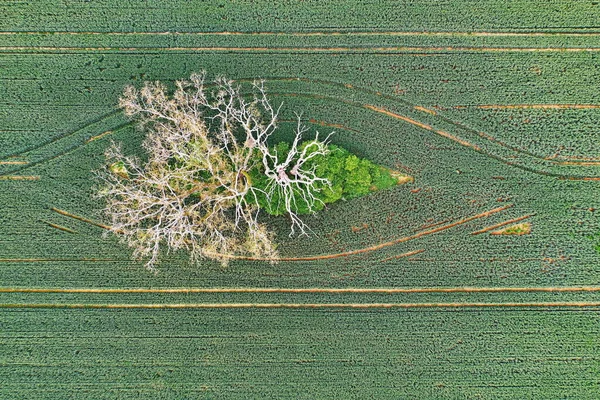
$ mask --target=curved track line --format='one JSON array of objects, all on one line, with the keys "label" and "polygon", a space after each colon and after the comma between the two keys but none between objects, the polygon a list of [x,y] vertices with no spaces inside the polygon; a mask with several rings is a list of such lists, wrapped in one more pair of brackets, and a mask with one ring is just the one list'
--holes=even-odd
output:
[{"label": "curved track line", "polygon": [[524,220],[530,217],[536,215],[534,214],[529,214],[527,215],[526,215],[509,220],[493,225],[484,228],[477,231],[472,232],[471,235],[476,235],[484,233],[506,225]]},{"label": "curved track line", "polygon": [[[500,145],[510,150],[527,155],[559,165],[568,165],[585,166],[590,165],[589,161],[567,160],[559,161],[549,158],[541,157],[537,155],[507,144],[496,139],[491,136],[468,127],[442,116],[437,116],[445,121],[463,129],[473,132],[484,138]],[[291,77],[274,77],[266,79],[268,81],[298,81],[342,87],[374,95],[405,104],[419,111],[422,107],[413,104],[405,100],[366,89],[356,87],[352,85],[325,80]],[[379,112],[383,111],[386,115],[403,120],[444,136],[452,140],[459,139],[458,143],[475,149],[476,146],[443,131],[436,131],[428,125],[378,107],[371,106],[371,110]],[[119,109],[108,113],[87,125],[76,130],[52,139],[52,140],[6,156],[7,158],[22,154],[42,147],[61,139],[72,135],[119,112]],[[326,99],[343,102],[347,104],[358,106],[359,104],[327,96],[312,95],[316,98]],[[501,158],[485,152],[480,152],[492,157],[512,166],[518,166]],[[240,82],[247,82],[255,80],[253,79],[245,78],[236,80]],[[531,168],[525,168],[529,171],[544,174],[543,171],[539,171]],[[78,148],[74,148],[58,156],[61,156],[77,149]],[[103,135],[99,135],[88,140],[98,139]],[[296,96],[301,96],[312,97],[308,95],[302,95],[296,94]],[[549,174],[552,176],[562,177],[557,174]],[[15,172],[27,168],[25,167],[11,172]],[[42,162],[48,161],[53,158],[42,160]],[[351,128],[343,127],[343,129],[353,130]],[[569,176],[561,176],[569,179]],[[288,92],[287,95],[293,95]],[[108,134],[109,131],[103,134]],[[41,163],[38,162],[33,165]]]},{"label": "curved track line", "polygon": [[[90,137],[86,141],[73,146],[68,149],[53,156],[42,159],[35,162],[11,162],[6,162],[0,161],[0,164],[20,165],[24,165],[23,167],[14,169],[8,173],[18,172],[36,165],[42,164],[71,153],[79,149],[92,142],[113,134],[126,127],[130,126],[135,122],[131,121],[120,125],[119,125],[112,129],[95,136]],[[333,124],[313,119],[311,119],[307,122],[314,124],[355,132],[359,132],[359,131],[340,124]],[[111,113],[83,127],[69,133],[57,139],[63,139],[80,131],[113,115],[112,111]],[[21,154],[38,149],[51,144],[56,141],[51,141],[19,153]],[[280,120],[280,122],[295,122],[295,120]],[[7,157],[15,157],[11,155]]]},{"label": "curved track line", "polygon": [[[538,159],[550,162],[557,165],[570,166],[595,166],[600,165],[600,161],[596,158],[583,157],[579,159],[575,157],[559,159],[555,159],[557,156],[540,156],[531,152],[506,143],[483,132],[475,132],[480,136],[484,138],[516,152],[529,155]],[[581,109],[600,109],[600,105],[584,104],[522,104],[518,105],[490,105],[454,106],[450,108],[459,109],[476,108],[484,110],[520,109]]]},{"label": "curved track line", "polygon": [[0,293],[67,293],[114,294],[154,293],[158,294],[199,293],[285,293],[296,294],[309,293],[342,294],[346,293],[355,294],[400,294],[423,293],[530,293],[545,292],[549,293],[560,292],[600,292],[600,286],[579,286],[577,287],[471,287],[429,288],[18,288],[0,287]]},{"label": "curved track line", "polygon": [[[406,122],[437,134],[453,141],[465,147],[467,147],[487,156],[502,162],[507,165],[519,168],[533,173],[565,179],[576,180],[600,180],[600,177],[596,177],[574,176],[544,171],[523,165],[517,164],[483,150],[478,146],[467,141],[459,138],[445,131],[436,129],[428,125],[404,116],[381,107],[365,104],[363,107]],[[482,132],[476,132],[481,136],[510,150],[524,154],[555,164],[561,165],[572,165],[581,166],[587,164],[581,164],[577,161],[569,161],[568,164],[563,164],[566,162],[544,158],[508,145]]]},{"label": "curved track line", "polygon": [[563,53],[586,52],[600,52],[600,47],[572,47],[568,48],[560,47],[485,47],[463,46],[399,46],[377,47],[351,46],[343,47],[224,47],[220,46],[210,47],[82,47],[21,46],[0,46],[0,52],[7,53],[15,52],[20,53],[62,53],[76,53],[99,52],[122,53],[177,52],[214,52],[269,53],[287,52],[294,53],[348,53],[371,54],[379,53],[446,52],[466,52],[497,53],[501,52],[524,53],[539,53],[558,52]]},{"label": "curved track line", "polygon": [[[281,82],[296,81],[314,83],[344,88],[373,95],[395,102],[405,105],[413,109],[419,110],[419,106],[402,98],[384,94],[380,92],[347,84],[321,79],[314,79],[295,77],[272,77],[264,79],[267,81],[283,81]],[[434,114],[430,113],[439,119],[445,122],[472,133],[498,144],[503,147],[515,152],[525,154],[535,158],[553,163],[559,164],[563,162],[571,162],[576,163],[580,161],[574,158],[558,161],[543,157],[522,149],[506,144],[483,132],[481,132],[450,119],[437,113]],[[335,98],[330,99],[343,102],[350,105],[361,106],[359,104]],[[237,80],[241,82],[251,82],[254,80],[246,78]],[[494,158],[507,163],[506,161],[498,157],[488,154]],[[321,98],[328,98],[324,96]],[[514,164],[507,164],[514,166]]]},{"label": "curved track line", "polygon": [[586,166],[581,161],[577,160],[573,160],[569,159],[569,164],[564,164],[565,161],[560,161],[556,160],[552,157],[545,156],[541,156],[529,151],[507,143],[496,138],[484,132],[480,131],[476,132],[479,136],[489,141],[497,144],[516,153],[524,154],[542,161],[549,162],[556,165],[565,165],[582,166]]},{"label": "curved track line", "polygon": [[311,31],[305,32],[297,31],[293,32],[261,31],[222,31],[212,32],[208,31],[186,32],[163,31],[147,32],[127,32],[111,31],[107,32],[93,31],[1,31],[0,35],[90,35],[131,36],[249,36],[454,36],[477,37],[538,37],[542,36],[557,37],[565,36],[582,37],[592,37],[600,35],[598,32],[553,32],[549,31],[535,32],[502,32],[480,31],[472,32],[450,31]]},{"label": "curved track line", "polygon": [[[428,235],[437,233],[469,222],[478,219],[487,217],[490,215],[503,211],[513,206],[512,203],[504,206],[500,207],[459,220],[452,223],[416,233],[412,235],[360,249],[337,253],[321,255],[301,257],[282,257],[277,259],[256,257],[228,255],[224,257],[231,259],[236,259],[254,261],[310,261],[331,259],[366,253],[379,250],[383,248],[410,241]],[[103,225],[90,220],[86,218],[74,215],[62,210],[52,208],[52,210],[61,214],[105,229],[110,230],[109,226]],[[218,253],[210,253],[219,256],[224,256]]]},{"label": "curved track line", "polygon": [[[351,101],[328,96],[313,94],[287,93],[271,93],[271,96],[286,97],[303,97],[335,101],[357,107],[371,110],[393,118],[398,119],[437,134],[474,150],[486,156],[497,160],[507,165],[537,174],[559,178],[579,180],[583,180],[585,178],[561,174],[548,172],[512,162],[483,150],[478,146],[457,137],[445,131],[435,129],[429,125],[416,120],[388,110],[384,108],[368,104],[362,104]],[[556,161],[546,159],[533,154],[507,145],[481,132],[474,131],[478,135],[502,146],[510,150],[528,155],[552,163],[556,163]],[[469,131],[473,130],[449,119],[440,116],[443,120],[456,126]],[[378,95],[384,97],[379,92]]]},{"label": "curved track line", "polygon": [[[466,126],[436,113],[430,113],[445,122],[465,130],[514,152],[524,154],[543,161],[562,166],[564,162],[571,162],[565,165],[585,166],[587,164],[580,164],[580,160],[569,160],[558,161],[547,157],[543,157],[503,142],[485,133]],[[325,80],[316,80],[305,78],[291,78],[270,78],[265,80],[270,81],[298,81],[322,84],[346,88],[362,92],[380,97],[403,104],[420,111],[418,106],[403,99],[397,98],[374,91],[356,87],[352,85],[339,83]],[[372,110],[378,112],[384,111],[385,114],[431,131],[452,140],[458,139],[460,144],[472,148],[478,147],[465,140],[459,139],[454,136],[444,131],[436,131],[429,125],[401,115],[397,113],[393,113],[381,107],[370,106],[377,109],[368,108]],[[364,108],[370,105],[364,105],[354,102],[333,97],[313,94],[283,93],[277,93],[274,95],[297,97],[307,97],[337,101],[342,103]],[[476,150],[483,154],[498,160],[508,165],[520,168],[535,173],[557,177],[569,177],[565,175],[550,173],[532,168],[518,165],[503,158],[487,152]],[[246,82],[252,80],[246,79],[239,80]]]},{"label": "curved track line", "polygon": [[111,228],[110,226],[99,223],[94,221],[68,212],[54,207],[52,207],[49,209],[57,213],[86,223],[99,227],[106,230],[110,230]]},{"label": "curved track line", "polygon": [[62,139],[72,136],[78,132],[83,130],[94,124],[98,123],[120,112],[120,110],[114,110],[99,117],[87,124],[73,131],[60,135],[56,136],[49,140],[29,147],[23,150],[19,151],[3,156],[5,160],[9,158],[21,155],[46,146],[54,143]]},{"label": "curved track line", "polygon": [[[576,177],[560,174],[552,173],[522,165],[517,164],[483,150],[478,146],[467,141],[459,138],[445,131],[435,129],[429,125],[420,122],[384,108],[365,104],[363,107],[403,121],[412,124],[421,128],[437,134],[453,141],[461,145],[472,149],[480,153],[498,160],[507,165],[516,167],[530,172],[548,176],[561,177],[568,179],[581,180],[587,177]],[[507,145],[495,139],[488,135],[481,132],[476,132],[482,137],[499,144],[513,151],[518,152],[542,159],[543,158]],[[453,122],[453,124],[458,126],[458,123]],[[547,160],[545,161],[555,162],[551,160]]]},{"label": "curved track line", "polygon": [[[89,138],[84,142],[70,148],[51,157],[45,158],[35,162],[19,162],[18,165],[26,165],[22,167],[14,169],[7,173],[14,173],[44,163],[71,153],[83,147],[90,142],[100,139],[108,135],[114,134],[117,131],[133,124],[134,122],[130,121],[119,125],[112,129],[95,136]],[[4,156],[10,158],[24,154],[44,147],[71,136],[91,126],[119,113],[118,109],[105,114],[86,125],[75,130],[51,139],[51,140],[32,146],[24,150]],[[358,131],[340,124],[332,124],[322,121],[312,119],[308,122],[325,126],[357,132]],[[292,81],[298,79],[292,78],[281,78],[280,81]],[[240,81],[254,81],[254,79],[241,79]],[[342,85],[347,88],[352,88],[352,85]],[[17,164],[15,161],[10,164]]]},{"label": "curved track line", "polygon": [[[298,257],[283,257],[276,259],[279,261],[310,261],[331,259],[361,254],[376,251],[381,249],[387,247],[406,242],[425,236],[449,229],[469,222],[478,219],[486,217],[495,213],[503,211],[513,206],[512,204],[500,207],[445,225],[417,233],[413,235],[400,238],[361,249],[354,250],[338,253],[314,256]],[[232,256],[226,258],[259,261],[274,261],[273,259],[267,258],[248,257],[242,256]]]},{"label": "curved track line", "polygon": [[[19,168],[14,169],[9,173],[19,172],[41,164],[43,164],[64,156],[74,152],[84,147],[93,140],[86,140],[86,141],[73,145],[66,149],[52,156],[45,158],[43,158],[37,161],[31,162],[24,166]],[[128,122],[119,125],[110,131],[111,134],[121,130],[132,125],[132,122]]]},{"label": "curved track line", "polygon": [[[584,180],[600,180],[594,177],[587,178],[552,173],[516,164],[503,158],[481,150],[478,146],[444,131],[434,129],[429,125],[376,106],[361,104],[329,96],[289,93],[274,94],[270,95],[317,98],[336,101],[355,106],[369,109],[409,123],[443,136],[464,146],[469,147],[485,155],[498,160],[504,163],[530,172],[567,179]],[[407,105],[412,108],[419,107],[405,100],[374,91],[332,81],[292,77],[265,78],[266,81],[297,81],[322,84],[341,87],[374,95]],[[475,133],[479,136],[498,144],[510,150],[537,158],[552,163],[560,165],[565,162],[574,163],[564,165],[581,165],[576,161],[567,160],[558,161],[542,157],[506,144],[482,132],[477,131],[437,114],[433,114],[446,122],[465,130]],[[116,110],[75,131],[29,149],[10,155],[9,157],[21,154],[54,142],[60,139],[71,135],[120,111]],[[76,150],[84,144],[74,147],[58,155],[9,172],[16,172],[61,156]],[[256,79],[244,78],[235,81],[242,82],[254,81]],[[130,122],[113,129],[114,131],[130,124]]]},{"label": "curved track line", "polygon": [[6,304],[0,304],[0,308],[54,309],[218,309],[267,308],[271,309],[332,308],[366,309],[373,308],[488,308],[527,308],[574,307],[578,308],[587,307],[600,307],[600,302],[533,302],[529,303],[190,303],[170,304],[166,303],[158,304],[82,304],[72,303],[66,304],[44,303]]},{"label": "curved track line", "polygon": [[471,143],[461,139],[447,132],[440,130],[435,129],[428,125],[388,110],[382,107],[372,106],[374,105],[365,104],[363,107],[371,110],[409,123],[447,138],[460,144],[463,146],[471,148],[479,152],[483,152],[483,150],[477,146]]}]

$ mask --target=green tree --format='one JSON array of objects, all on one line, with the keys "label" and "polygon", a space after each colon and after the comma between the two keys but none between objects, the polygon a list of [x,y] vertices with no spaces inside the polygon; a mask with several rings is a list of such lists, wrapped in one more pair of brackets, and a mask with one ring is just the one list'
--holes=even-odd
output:
[{"label": "green tree", "polygon": [[[398,176],[389,169],[378,165],[364,158],[360,158],[341,147],[329,143],[326,154],[320,154],[307,161],[304,167],[309,170],[314,169],[315,175],[325,179],[315,184],[311,189],[311,193],[316,200],[311,207],[304,197],[301,191],[293,190],[293,211],[298,214],[309,214],[323,209],[326,204],[333,203],[339,200],[346,200],[366,195],[371,192],[392,187],[399,183]],[[287,212],[281,193],[275,192],[268,198],[263,192],[269,192],[269,183],[264,174],[261,165],[257,163],[255,168],[249,173],[254,187],[260,190],[255,200],[257,205],[271,215],[281,215]],[[273,147],[273,152],[280,153],[284,158],[289,150],[289,143],[281,142]],[[304,150],[309,146],[310,142],[300,144],[299,149]]]}]

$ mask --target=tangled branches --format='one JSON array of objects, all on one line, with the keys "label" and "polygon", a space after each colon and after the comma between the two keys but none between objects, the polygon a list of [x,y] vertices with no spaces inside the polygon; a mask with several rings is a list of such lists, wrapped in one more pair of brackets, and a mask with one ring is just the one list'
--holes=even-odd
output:
[{"label": "tangled branches", "polygon": [[[230,79],[218,78],[209,92],[205,84],[205,73],[191,75],[190,81],[178,81],[172,97],[160,82],[148,83],[140,90],[128,86],[119,102],[128,116],[137,118],[147,135],[143,145],[148,155],[146,163],[123,154],[120,146],[114,144],[105,152],[109,164],[98,173],[102,183],[99,194],[106,199],[105,213],[111,221],[111,231],[118,233],[125,242],[134,249],[134,257],[148,258],[147,267],[154,270],[162,243],[168,250],[189,249],[193,260],[205,257],[218,260],[225,264],[234,255],[246,255],[276,260],[278,256],[273,234],[259,219],[258,195],[271,199],[275,192],[283,201],[292,221],[291,233],[307,234],[308,228],[294,211],[298,195],[309,206],[320,200],[315,195],[315,184],[328,184],[327,179],[317,176],[314,167],[305,169],[305,163],[314,157],[328,154],[327,140],[314,139],[300,144],[305,128],[298,122],[295,140],[285,156],[269,146],[267,141],[277,127],[279,109],[269,103],[262,81],[253,83],[255,94],[251,100],[246,100]],[[264,189],[253,186],[249,171],[263,171],[268,183]]]}]

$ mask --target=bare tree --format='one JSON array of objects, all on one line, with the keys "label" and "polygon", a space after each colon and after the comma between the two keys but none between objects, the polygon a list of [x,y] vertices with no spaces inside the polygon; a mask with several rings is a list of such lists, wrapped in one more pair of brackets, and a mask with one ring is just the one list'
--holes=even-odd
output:
[{"label": "bare tree", "polygon": [[[134,248],[134,257],[149,258],[146,266],[154,270],[162,243],[170,250],[188,249],[193,260],[204,257],[218,260],[225,264],[234,255],[247,255],[266,258],[275,261],[278,257],[273,233],[258,219],[259,212],[256,197],[260,191],[269,200],[276,192],[283,198],[292,222],[290,236],[297,230],[306,236],[309,229],[294,211],[297,195],[311,207],[320,200],[314,196],[316,183],[328,184],[327,180],[316,175],[315,168],[304,168],[304,164],[314,156],[328,154],[328,137],[322,142],[318,138],[300,143],[305,129],[298,118],[296,135],[289,152],[283,157],[269,147],[267,141],[277,127],[278,116],[281,106],[274,108],[267,98],[262,80],[253,83],[254,95],[249,101],[241,95],[240,87],[225,78],[217,78],[209,90],[205,84],[205,73],[191,75],[190,81],[178,81],[173,95],[169,96],[165,87],[160,82],[148,83],[140,90],[128,86],[119,102],[127,115],[138,119],[147,136],[143,145],[148,155],[146,163],[123,154],[119,145],[113,143],[105,152],[109,163],[98,175],[103,183],[99,194],[106,199],[105,213],[111,221],[111,231],[118,233],[127,244]],[[257,167],[263,171],[269,182],[266,190],[253,187],[248,171]]]}]

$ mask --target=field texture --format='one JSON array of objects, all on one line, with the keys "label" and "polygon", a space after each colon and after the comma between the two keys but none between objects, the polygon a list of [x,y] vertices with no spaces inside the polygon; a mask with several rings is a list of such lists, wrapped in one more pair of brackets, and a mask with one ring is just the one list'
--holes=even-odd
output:
[{"label": "field texture", "polygon": [[[0,0],[0,356],[0,398],[5,399],[150,399],[230,398],[351,399],[598,399],[600,395],[600,258],[593,235],[600,232],[600,65],[600,3],[586,0],[440,1],[244,1]],[[159,265],[160,274],[149,273],[115,237],[103,238],[102,204],[91,197],[95,184],[92,171],[102,166],[104,150],[112,140],[122,142],[129,153],[139,153],[143,136],[115,106],[124,86],[154,79],[172,83],[202,69],[244,82],[263,77],[274,103],[283,102],[283,119],[289,121],[301,110],[308,125],[324,134],[334,130],[333,142],[375,162],[414,176],[415,182],[332,206],[305,221],[319,234],[310,238],[289,238],[286,218],[268,218],[277,231],[283,260],[277,264],[251,259],[233,260],[226,270],[216,263],[190,266],[184,253],[169,254]],[[290,134],[293,124],[283,121],[281,139]]]}]

